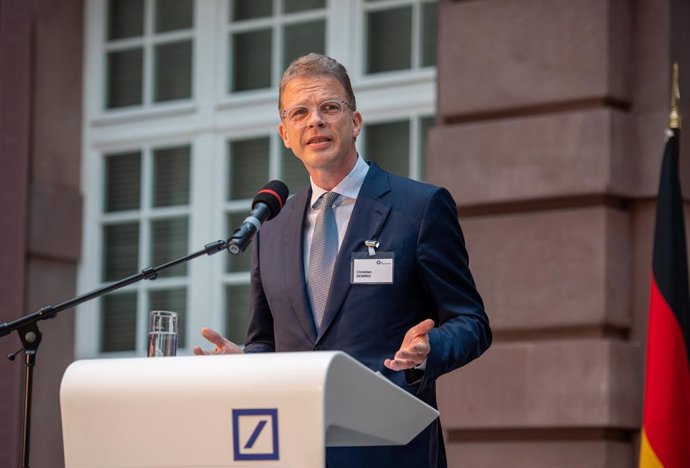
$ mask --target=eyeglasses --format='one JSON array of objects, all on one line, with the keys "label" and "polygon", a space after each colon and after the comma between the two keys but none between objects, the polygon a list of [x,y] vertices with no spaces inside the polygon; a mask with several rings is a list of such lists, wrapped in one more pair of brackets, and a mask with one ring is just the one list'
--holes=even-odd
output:
[{"label": "eyeglasses", "polygon": [[[288,122],[291,126],[299,128],[306,126],[310,116],[315,108],[304,105],[297,105],[282,111],[282,118]],[[320,103],[317,107],[318,112],[322,119],[327,122],[335,122],[340,118],[346,107],[351,107],[350,104],[343,100],[328,100]]]}]

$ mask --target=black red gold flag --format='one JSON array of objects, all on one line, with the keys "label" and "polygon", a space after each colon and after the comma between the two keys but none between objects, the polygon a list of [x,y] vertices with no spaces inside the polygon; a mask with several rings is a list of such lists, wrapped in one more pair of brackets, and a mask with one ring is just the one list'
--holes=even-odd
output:
[{"label": "black red gold flag", "polygon": [[679,148],[679,128],[670,129],[663,157],[657,207],[650,297],[642,436],[639,468],[690,468],[690,300],[683,202],[678,168]]}]

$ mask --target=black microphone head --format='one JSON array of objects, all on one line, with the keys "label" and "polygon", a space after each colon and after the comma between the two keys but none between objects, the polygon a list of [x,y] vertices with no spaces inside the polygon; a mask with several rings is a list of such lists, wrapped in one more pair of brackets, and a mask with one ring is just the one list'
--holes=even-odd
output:
[{"label": "black microphone head", "polygon": [[289,189],[282,181],[274,180],[268,183],[258,191],[253,200],[252,206],[255,207],[258,202],[264,202],[269,208],[270,214],[267,220],[270,220],[278,214],[284,205],[289,195]]}]

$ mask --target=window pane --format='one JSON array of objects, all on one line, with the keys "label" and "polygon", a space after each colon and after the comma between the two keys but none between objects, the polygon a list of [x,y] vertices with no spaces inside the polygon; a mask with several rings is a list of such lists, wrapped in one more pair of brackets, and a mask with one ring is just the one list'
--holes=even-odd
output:
[{"label": "window pane", "polygon": [[194,13],[192,0],[158,0],[156,3],[156,32],[163,32],[184,29],[188,29],[193,27],[193,17]]},{"label": "window pane", "polygon": [[138,269],[139,237],[139,222],[123,223],[103,226],[103,281],[115,281],[137,273]]},{"label": "window pane", "polygon": [[142,104],[143,56],[143,50],[139,48],[126,50],[113,52],[108,53],[107,64],[108,69],[107,74],[107,99],[106,104],[107,108],[114,108]]},{"label": "window pane", "polygon": [[[152,266],[157,266],[179,258],[188,253],[188,220],[185,216],[178,218],[163,219],[151,221],[151,237]],[[160,274],[161,277],[180,276],[186,275],[187,269],[187,263],[185,263],[166,270]]]},{"label": "window pane", "polygon": [[273,14],[272,9],[273,0],[232,0],[231,16],[230,21],[237,21],[271,16]]},{"label": "window pane", "polygon": [[181,42],[171,43],[155,46],[155,85],[154,90],[156,102],[190,98],[191,94],[192,72],[192,41],[185,41]]},{"label": "window pane", "polygon": [[[250,243],[244,252],[237,255],[230,254],[229,252],[226,254],[227,258],[226,271],[233,272],[250,271],[252,244]],[[240,212],[238,213],[232,213],[227,215],[227,220],[228,224],[226,233],[227,231],[231,237],[233,231],[238,228],[247,216],[247,212]]]},{"label": "window pane", "polygon": [[140,36],[143,34],[144,17],[144,0],[110,0],[108,6],[108,39],[112,40]]},{"label": "window pane", "polygon": [[398,175],[405,176],[409,176],[409,137],[410,125],[408,120],[403,121],[377,124],[373,124],[366,126],[366,148],[364,156],[369,160],[373,161],[383,168]]},{"label": "window pane", "polygon": [[368,13],[367,30],[367,73],[373,73],[405,69],[409,69],[411,65],[411,25],[412,11],[411,6],[393,9],[373,12]]},{"label": "window pane", "polygon": [[231,341],[240,344],[245,342],[249,319],[249,285],[231,285],[226,287],[226,331],[225,336]]},{"label": "window pane", "polygon": [[[178,321],[178,349],[186,347],[186,326],[187,304],[187,293],[186,288],[178,288],[180,289],[162,290],[154,290],[149,292],[149,310],[164,310],[177,312],[179,316]],[[146,339],[148,343],[148,335]]]},{"label": "window pane", "polygon": [[101,352],[134,351],[136,347],[136,326],[137,300],[135,291],[128,293],[123,293],[107,295],[102,298],[101,307],[101,328],[100,332],[101,338]]},{"label": "window pane", "polygon": [[302,162],[296,157],[292,151],[281,144],[281,179],[288,187],[292,194],[298,193],[301,189],[309,186],[309,176]]},{"label": "window pane", "polygon": [[271,87],[271,43],[272,33],[271,29],[253,31],[234,34],[232,42],[230,62],[232,66],[232,77],[231,92],[267,88]]},{"label": "window pane", "polygon": [[436,62],[436,39],[437,11],[436,3],[426,3],[422,5],[422,45],[421,50],[422,52],[421,63],[423,67],[435,66]]},{"label": "window pane", "polygon": [[286,13],[290,13],[303,11],[307,10],[325,8],[325,0],[283,0],[283,11]]},{"label": "window pane", "polygon": [[154,198],[153,203],[155,207],[181,205],[185,205],[189,203],[190,179],[189,175],[190,153],[190,146],[181,147],[158,149],[154,151]]},{"label": "window pane", "polygon": [[253,199],[257,190],[268,180],[269,170],[269,137],[231,141],[229,144],[229,179],[230,183],[228,195],[229,199]]},{"label": "window pane", "polygon": [[106,212],[138,209],[140,205],[141,166],[140,161],[141,157],[139,152],[134,152],[114,155],[108,155],[105,159],[105,188],[104,199]]},{"label": "window pane", "polygon": [[325,20],[318,20],[309,22],[288,25],[284,27],[283,70],[295,59],[310,52],[325,53]]}]

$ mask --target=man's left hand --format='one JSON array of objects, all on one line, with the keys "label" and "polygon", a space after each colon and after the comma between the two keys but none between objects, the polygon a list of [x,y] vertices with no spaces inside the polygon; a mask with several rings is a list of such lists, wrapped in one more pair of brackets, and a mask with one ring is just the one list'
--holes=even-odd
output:
[{"label": "man's left hand", "polygon": [[430,330],[434,328],[434,321],[431,319],[426,319],[408,330],[399,349],[396,353],[393,359],[386,359],[383,364],[388,368],[397,371],[413,368],[423,363],[430,351],[430,346],[428,334]]}]

